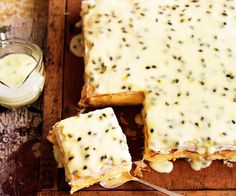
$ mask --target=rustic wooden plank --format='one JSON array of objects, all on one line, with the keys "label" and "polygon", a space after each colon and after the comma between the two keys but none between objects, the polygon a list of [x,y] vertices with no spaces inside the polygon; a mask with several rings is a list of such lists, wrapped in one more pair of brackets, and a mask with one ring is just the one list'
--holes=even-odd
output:
[{"label": "rustic wooden plank", "polygon": [[226,191],[225,190],[223,191],[219,190],[215,191],[207,191],[203,190],[201,191],[189,191],[179,192],[183,194],[183,195],[190,196],[235,196],[236,194],[236,190]]},{"label": "rustic wooden plank", "polygon": [[[0,106],[0,195],[32,195],[36,193],[38,189],[39,164],[40,146],[42,115],[42,108],[41,106],[42,96],[36,102],[29,107],[26,107],[15,110],[8,110]],[[0,2],[0,26],[5,25],[12,27],[12,37],[16,37],[25,39],[34,42],[42,48],[44,47],[47,23],[47,9],[48,1],[46,0],[37,1],[33,0],[5,0]]]},{"label": "rustic wooden plank", "polygon": [[56,122],[61,119],[62,111],[62,90],[63,78],[64,46],[64,33],[65,15],[65,11],[66,1],[62,0],[50,0],[49,3],[48,28],[47,41],[46,66],[46,83],[44,91],[43,118],[43,123],[42,146],[41,152],[40,171],[40,181],[41,189],[57,189],[56,176],[57,178],[57,171],[55,163],[52,152],[52,145],[45,139],[51,126]]},{"label": "rustic wooden plank", "polygon": [[37,1],[31,0],[3,0],[5,1],[0,1],[0,26],[6,25],[12,27],[12,36],[22,38],[36,43],[41,46],[43,46],[46,33],[47,19],[47,9],[48,1],[46,0]]},{"label": "rustic wooden plank", "polygon": [[[155,172],[150,169],[150,172],[144,172],[144,179],[150,182],[169,189],[181,190],[210,189],[234,189],[236,186],[236,168],[228,168],[221,163],[223,162],[215,161],[210,167],[198,172],[192,170],[186,162],[182,160],[175,161],[175,167],[173,172],[169,174],[160,174]],[[62,117],[65,118],[77,113],[76,105],[79,99],[83,81],[83,59],[75,57],[69,50],[69,44],[72,37],[80,31],[73,26],[79,19],[80,1],[67,0],[67,8],[66,27],[65,58],[63,96],[64,97],[62,105],[63,105]],[[142,159],[143,143],[143,138],[142,127],[138,127],[134,122],[134,118],[137,113],[140,113],[141,107],[117,107],[115,111],[122,127],[128,137],[128,142],[132,156],[134,161]],[[134,182],[129,182],[116,189],[117,193],[121,191],[130,191],[132,190],[141,191],[151,190],[145,186],[144,186]],[[65,181],[64,172],[63,170],[59,170],[58,177],[58,190],[68,191],[69,187]],[[105,194],[104,189],[96,185],[84,190],[91,190],[95,194],[98,190]],[[206,192],[206,194],[218,193],[220,192]],[[124,117],[128,123],[128,125],[123,122]],[[205,192],[198,192],[198,194],[202,193],[205,194]]]},{"label": "rustic wooden plank", "polygon": [[78,58],[70,52],[69,47],[70,41],[74,34],[79,33],[79,29],[75,28],[75,23],[79,21],[79,16],[81,4],[80,1],[67,0],[67,12],[68,14],[66,18],[66,25],[65,29],[66,33],[65,56],[64,80],[64,88],[63,113],[63,118],[73,115],[77,113],[77,109],[76,111],[78,101],[80,98],[80,93],[82,89],[83,79],[84,66],[83,62],[83,58]]},{"label": "rustic wooden plank", "polygon": [[[117,196],[144,196],[142,195],[149,196],[154,196],[152,195],[161,196],[165,196],[162,193],[154,191],[117,191],[115,192],[111,190],[109,191],[95,191],[97,192],[89,191],[80,191],[73,194],[75,196],[81,196],[85,195],[88,196],[92,195],[103,196],[111,196],[115,194]],[[236,191],[233,190],[229,191],[221,190],[213,191],[210,190],[206,191],[178,191],[176,192],[185,196],[234,196],[236,195]],[[68,196],[70,195],[69,192],[63,192],[61,191],[57,192],[49,191],[46,191],[38,193],[38,196]]]}]

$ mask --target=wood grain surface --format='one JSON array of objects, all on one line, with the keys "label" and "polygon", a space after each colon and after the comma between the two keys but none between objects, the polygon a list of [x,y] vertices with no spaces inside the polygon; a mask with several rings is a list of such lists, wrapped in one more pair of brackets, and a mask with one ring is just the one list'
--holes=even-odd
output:
[{"label": "wood grain surface", "polygon": [[[79,192],[72,194],[75,196],[85,196],[83,195],[90,196],[94,195],[101,196],[113,196],[111,195],[120,196],[144,196],[142,195],[149,196],[164,196],[164,194],[155,192],[156,191],[144,191],[140,192],[136,191],[119,191],[113,192],[115,191],[93,191],[95,192],[89,191],[79,191]],[[235,191],[224,191],[220,190],[216,191],[207,191],[203,190],[201,191],[178,191],[178,193],[183,195],[184,196],[235,196]],[[39,192],[38,196],[67,196],[71,195],[67,192],[63,191],[45,191],[40,193]]]},{"label": "wood grain surface", "polygon": [[[42,97],[40,97],[34,104],[29,107],[26,107],[14,110],[9,110],[0,106],[0,196],[11,195],[32,195],[37,192],[39,184],[39,166],[40,146],[42,115]],[[37,1],[33,0],[0,0],[0,26],[6,25],[12,27],[12,37],[22,38],[33,42],[43,48],[46,40],[47,13],[48,9],[47,10],[48,1],[46,0]]]},{"label": "wood grain surface", "polygon": [[[75,28],[75,24],[79,19],[80,6],[81,1],[67,0],[65,5],[63,1],[51,0],[49,4],[48,48],[47,59],[47,77],[44,100],[44,107],[43,144],[41,164],[41,179],[42,191],[38,194],[43,196],[56,195],[68,195],[69,187],[66,182],[63,169],[55,170],[55,161],[53,160],[52,147],[45,139],[49,129],[55,122],[61,118],[65,118],[74,115],[78,113],[77,103],[80,97],[80,94],[83,83],[83,59],[74,56],[69,50],[69,44],[72,37],[81,31]],[[184,195],[236,195],[236,167],[232,168],[228,168],[219,161],[215,161],[212,166],[197,172],[192,170],[188,164],[183,160],[177,160],[173,172],[169,174],[160,174],[151,170],[144,172],[144,179],[150,182],[172,190],[179,191]],[[142,127],[138,126],[134,121],[135,115],[141,112],[141,106],[135,107],[114,107],[120,123],[127,137],[133,161],[142,159],[143,143],[143,136]],[[96,185],[78,192],[74,195],[109,195],[113,194],[118,195],[157,195],[157,193],[144,186],[134,182],[129,182],[111,191],[104,191],[104,189]],[[64,12],[67,15],[63,16]]]},{"label": "wood grain surface", "polygon": [[0,26],[8,25],[12,27],[12,36],[28,40],[33,42],[37,44],[42,47],[44,46],[46,34],[47,17],[48,13],[47,14],[48,8],[48,1],[46,0],[34,1],[36,0],[0,0]]},{"label": "wood grain surface", "polygon": [[46,60],[46,78],[44,90],[43,119],[43,124],[42,145],[41,152],[42,154],[40,164],[40,181],[41,189],[57,189],[57,184],[55,180],[57,179],[57,171],[53,156],[52,155],[52,147],[46,139],[48,132],[52,125],[61,119],[62,115],[62,110],[63,88],[62,90],[63,82],[63,73],[64,51],[64,35],[65,13],[65,0],[50,0],[49,3],[48,31],[47,37]]}]

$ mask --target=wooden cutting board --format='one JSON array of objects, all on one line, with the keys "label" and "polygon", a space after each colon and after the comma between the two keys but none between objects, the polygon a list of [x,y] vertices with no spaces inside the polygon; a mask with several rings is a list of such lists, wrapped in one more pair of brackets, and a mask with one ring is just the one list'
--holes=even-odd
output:
[{"label": "wooden cutting board", "polygon": [[[68,117],[77,114],[78,110],[77,103],[80,98],[80,94],[83,83],[83,73],[84,67],[82,58],[75,57],[69,50],[69,44],[72,37],[80,32],[75,28],[75,24],[79,19],[81,0],[50,0],[49,5],[48,32],[46,62],[46,71],[47,75],[44,96],[43,133],[40,177],[41,187],[41,191],[38,195],[64,195],[68,194],[69,188],[64,177],[64,171],[56,168],[56,164],[53,157],[52,150],[52,145],[46,140],[46,136],[51,126],[60,119]],[[169,174],[160,174],[151,170],[144,172],[144,179],[157,185],[173,190],[178,191],[185,195],[236,195],[236,165],[232,168],[228,168],[219,161],[215,161],[210,167],[197,172],[192,170],[189,165],[183,160],[177,160],[175,164],[173,172]],[[135,107],[114,107],[120,123],[127,137],[133,161],[142,159],[143,143],[143,136],[142,127],[137,126],[134,122],[135,115],[140,114],[141,106]],[[150,195],[156,195],[157,193],[144,186],[134,182],[130,182],[112,191],[106,191],[97,185],[95,185],[82,191],[77,192],[76,195],[87,194],[99,194],[109,195],[113,194],[120,195],[140,195],[144,193]],[[138,191],[145,191],[142,193],[136,191]]]}]

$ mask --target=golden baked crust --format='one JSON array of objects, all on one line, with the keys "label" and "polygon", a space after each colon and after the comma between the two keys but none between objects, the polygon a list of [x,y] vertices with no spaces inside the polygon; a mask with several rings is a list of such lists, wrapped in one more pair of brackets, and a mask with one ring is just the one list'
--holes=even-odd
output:
[{"label": "golden baked crust", "polygon": [[107,94],[96,94],[94,90],[94,88],[89,81],[85,79],[85,83],[83,89],[82,88],[81,98],[79,104],[79,106],[86,107],[93,107],[106,106],[115,105],[119,106],[130,105],[138,105],[143,103],[144,99],[144,93],[142,92],[129,92],[125,93]]},{"label": "golden baked crust", "polygon": [[144,157],[145,160],[153,162],[154,161],[158,159],[159,160],[175,160],[180,158],[184,158],[192,160],[196,159],[203,158],[206,160],[212,161],[213,160],[235,160],[236,158],[236,151],[230,150],[222,150],[213,154],[200,154],[196,152],[192,152],[187,150],[174,150],[169,154],[162,154],[158,153],[146,148],[145,150]]}]

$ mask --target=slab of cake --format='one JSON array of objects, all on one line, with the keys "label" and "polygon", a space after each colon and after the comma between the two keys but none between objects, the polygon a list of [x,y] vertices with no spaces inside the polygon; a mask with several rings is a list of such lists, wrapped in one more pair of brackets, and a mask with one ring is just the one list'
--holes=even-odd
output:
[{"label": "slab of cake", "polygon": [[[220,159],[226,162],[236,162],[236,46],[234,42],[236,38],[236,1],[188,0],[83,0],[81,14],[84,43],[85,83],[79,105],[87,107],[91,106],[134,105],[143,104],[142,116],[144,120],[144,129],[145,141],[144,160],[149,161],[151,167],[158,172],[171,172],[173,166],[172,161],[183,157],[190,162],[192,169],[199,170],[210,165],[213,160]],[[127,162],[126,172],[130,167],[130,157],[126,154]],[[90,122],[96,125],[98,121]],[[60,163],[60,156],[56,156]]]},{"label": "slab of cake", "polygon": [[61,121],[54,125],[53,129],[49,132],[48,139],[55,145],[53,146],[54,152],[54,156],[58,163],[58,167],[64,167],[65,171],[66,179],[69,183],[71,187],[71,193],[72,193],[80,189],[102,181],[107,181],[113,178],[118,178],[123,175],[128,175],[132,167],[131,157],[129,153],[126,138],[121,129],[112,108],[102,109],[72,117]]},{"label": "slab of cake", "polygon": [[[81,16],[85,47],[85,84],[82,94],[81,105],[97,106],[104,105],[143,104],[143,118],[145,122],[145,150],[144,159],[150,161],[151,166],[158,171],[171,172],[172,164],[166,161],[182,158],[187,158],[194,169],[198,170],[210,165],[212,160],[219,159],[230,161],[236,161],[236,47],[233,40],[236,40],[236,1],[174,0],[163,1],[159,0],[101,0],[91,1],[83,1]],[[167,165],[161,169],[159,165]]]}]

